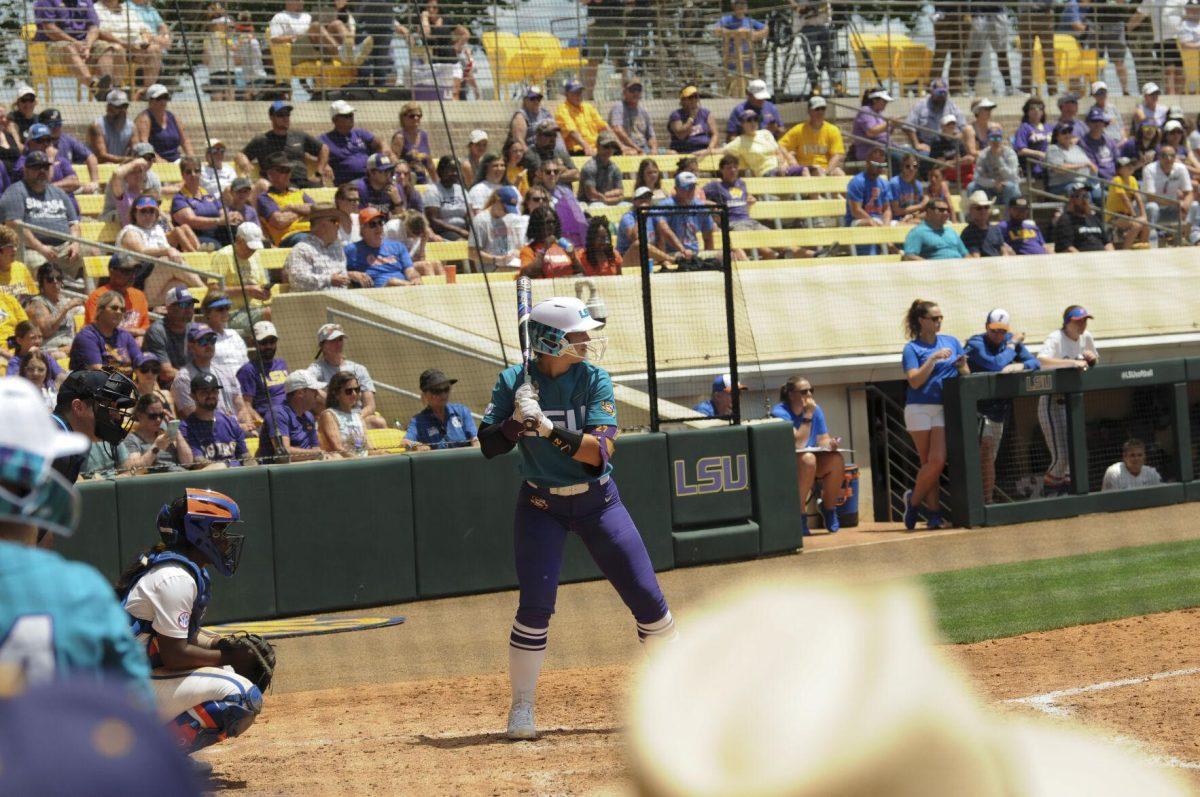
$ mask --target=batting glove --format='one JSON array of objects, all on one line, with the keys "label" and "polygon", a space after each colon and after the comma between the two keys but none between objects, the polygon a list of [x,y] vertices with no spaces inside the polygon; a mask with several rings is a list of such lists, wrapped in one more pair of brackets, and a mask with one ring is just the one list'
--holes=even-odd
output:
[{"label": "batting glove", "polygon": [[518,386],[514,394],[514,400],[517,404],[526,399],[532,399],[536,402],[539,398],[537,388],[531,383],[523,383]]},{"label": "batting glove", "polygon": [[553,430],[553,424],[544,414],[535,398],[524,398],[516,403],[514,418],[523,424],[526,436],[533,436],[548,437]]}]

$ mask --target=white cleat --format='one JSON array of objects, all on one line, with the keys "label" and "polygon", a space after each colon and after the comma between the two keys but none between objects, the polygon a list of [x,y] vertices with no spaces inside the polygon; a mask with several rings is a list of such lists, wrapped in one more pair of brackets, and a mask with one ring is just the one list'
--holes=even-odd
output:
[{"label": "white cleat", "polygon": [[537,733],[534,721],[534,707],[532,702],[520,702],[513,705],[510,710],[506,735],[509,740],[533,740],[537,738]]}]

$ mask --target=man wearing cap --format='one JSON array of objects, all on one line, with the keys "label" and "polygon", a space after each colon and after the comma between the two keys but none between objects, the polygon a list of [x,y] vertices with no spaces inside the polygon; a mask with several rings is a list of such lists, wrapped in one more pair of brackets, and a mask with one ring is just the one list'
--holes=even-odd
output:
[{"label": "man wearing cap", "polygon": [[598,207],[620,204],[624,199],[623,176],[621,169],[611,159],[621,151],[621,144],[612,130],[603,130],[597,138],[596,153],[583,167],[580,174],[578,196],[579,202]]},{"label": "man wearing cap", "polygon": [[[271,318],[269,304],[271,297],[270,280],[258,254],[264,247],[263,232],[255,222],[244,222],[238,226],[233,244],[222,248],[213,254],[209,270],[224,277],[226,296],[239,308],[231,315],[230,326],[238,330],[247,330],[258,321]],[[208,294],[215,292],[215,287]]]},{"label": "man wearing cap", "polygon": [[94,119],[87,132],[87,144],[94,153],[100,163],[123,163],[131,158],[130,150],[134,133],[134,125],[128,114],[129,99],[127,94],[119,89],[113,89],[106,95],[106,105],[104,114]]},{"label": "man wearing cap", "polygon": [[[407,208],[424,213],[424,204],[418,191],[409,184],[401,186],[394,178],[397,167],[395,162],[387,153],[379,152],[369,156],[366,162],[366,175],[353,183],[358,193],[357,201],[358,209],[373,207],[388,216],[401,215]],[[411,168],[405,163],[404,169]]]},{"label": "man wearing cap", "polygon": [[[86,437],[92,443],[103,443],[115,448],[126,437],[132,423],[132,412],[137,400],[136,386],[128,377],[114,370],[74,369],[59,387],[52,419],[63,431],[73,431]],[[74,454],[61,456],[54,461],[53,468],[71,484],[75,483],[87,460],[87,450]]]},{"label": "man wearing cap", "polygon": [[[984,255],[983,246],[993,227],[990,223],[990,216],[993,204],[993,200],[982,190],[975,190],[969,196],[967,202],[967,226],[961,231],[961,240],[970,257],[979,257]],[[931,201],[945,201],[934,197]]]},{"label": "man wearing cap", "polygon": [[[654,190],[646,186],[635,188],[632,203],[634,207],[622,216],[617,226],[616,252],[623,258],[623,268],[630,269],[640,268],[641,244],[638,235],[635,210],[639,207],[650,207],[653,203]],[[656,246],[657,235],[655,220],[648,218],[647,228],[649,259],[651,264],[670,262],[674,259]]]},{"label": "man wearing cap", "polygon": [[[1024,345],[1025,333],[1013,334],[1010,330],[1010,314],[1000,307],[988,312],[985,323],[985,331],[968,338],[964,349],[971,373],[1016,373],[1040,369],[1040,362]],[[1006,420],[1012,413],[1012,399],[995,399],[978,402],[979,435],[983,488],[985,503],[992,502],[995,480],[995,461],[1002,439]]]},{"label": "man wearing cap", "polygon": [[518,230],[524,229],[525,222],[520,217],[520,196],[516,189],[509,185],[503,185],[493,193],[482,212],[475,214],[472,220],[474,235],[468,239],[470,260],[483,271],[494,271],[512,267],[524,242]]},{"label": "man wearing cap", "polygon": [[[1069,369],[1086,370],[1099,362],[1099,355],[1091,332],[1087,330],[1089,320],[1094,317],[1081,305],[1070,305],[1063,313],[1061,327],[1048,334],[1037,355],[1041,369]],[[1043,480],[1043,495],[1066,494],[1070,489],[1070,455],[1067,426],[1066,402],[1063,395],[1043,395],[1038,399],[1037,415],[1050,456],[1050,463]]]},{"label": "man wearing cap", "polygon": [[214,357],[212,363],[213,369],[223,371],[222,380],[227,383],[233,380],[241,366],[248,361],[248,352],[246,344],[241,335],[228,326],[233,302],[220,292],[212,291],[206,295],[200,306],[201,315],[204,321],[217,336]]},{"label": "man wearing cap", "polygon": [[284,384],[288,376],[288,367],[286,361],[277,357],[278,333],[273,323],[269,321],[259,321],[253,325],[253,333],[257,346],[250,351],[250,359],[238,369],[235,376],[248,415],[257,426],[270,418],[269,404],[277,410],[283,406],[286,396]]},{"label": "man wearing cap", "polygon": [[90,149],[72,135],[64,131],[61,111],[49,107],[39,114],[38,121],[48,127],[51,135],[51,146],[61,159],[63,158],[73,165],[86,165],[90,182],[80,185],[80,193],[92,194],[97,192],[100,180],[97,157]]},{"label": "man wearing cap", "polygon": [[132,285],[137,269],[136,262],[126,258],[116,257],[110,259],[108,265],[108,283],[90,292],[84,304],[84,321],[89,324],[95,321],[98,300],[103,294],[111,292],[119,294],[124,299],[125,315],[118,326],[132,334],[140,345],[150,325],[149,307],[145,293]]},{"label": "man wearing cap", "polygon": [[33,5],[34,18],[37,28],[34,41],[49,42],[49,50],[55,59],[63,58],[78,80],[88,86],[90,92],[97,101],[105,97],[113,83],[112,74],[95,74],[89,66],[95,66],[97,53],[96,46],[100,33],[99,20],[92,0],[37,0]]},{"label": "man wearing cap", "polygon": [[685,154],[698,154],[716,151],[720,140],[716,124],[709,110],[701,106],[699,89],[692,84],[681,89],[679,96],[680,107],[671,112],[668,121],[668,130],[670,138],[670,151]]},{"label": "man wearing cap", "polygon": [[104,202],[100,218],[104,221],[113,221],[123,226],[131,223],[133,202],[142,194],[161,195],[161,180],[152,170],[152,166],[157,158],[152,146],[144,141],[132,145],[131,151],[132,157],[116,167],[105,189]]},{"label": "man wearing cap", "polygon": [[168,290],[166,300],[166,312],[162,318],[153,322],[146,333],[143,344],[145,350],[156,355],[161,363],[160,382],[169,385],[174,379],[178,371],[188,363],[188,334],[195,311],[196,301],[186,287],[177,286]]},{"label": "man wearing cap", "polygon": [[420,284],[420,275],[414,267],[408,250],[401,242],[384,238],[384,227],[388,218],[375,207],[366,207],[359,212],[360,241],[344,246],[347,268],[350,273],[361,273],[370,278],[370,287],[406,287]]},{"label": "man wearing cap", "polygon": [[355,126],[355,108],[344,100],[338,100],[331,103],[330,110],[333,129],[321,135],[318,140],[326,148],[329,173],[333,185],[340,185],[362,178],[366,175],[367,161],[371,154],[382,150],[382,142],[366,129]]},{"label": "man wearing cap", "polygon": [[1098,108],[1094,108],[1087,113],[1086,121],[1089,132],[1079,140],[1079,145],[1084,151],[1095,166],[1097,176],[1103,180],[1111,181],[1116,172],[1117,149],[1105,134],[1107,122],[1107,118],[1102,110]]},{"label": "man wearing cap", "polygon": [[252,138],[235,157],[239,173],[251,174],[251,162],[257,163],[260,175],[266,175],[270,167],[268,157],[281,152],[289,169],[290,183],[301,188],[319,186],[322,182],[311,180],[308,175],[308,169],[311,164],[317,175],[323,177],[327,174],[330,152],[327,146],[306,132],[291,129],[291,115],[293,107],[288,101],[276,100],[268,108],[271,129]]},{"label": "man wearing cap", "polygon": [[[726,417],[730,416],[732,412],[732,380],[730,374],[726,373],[714,378],[710,398],[701,402],[694,406],[693,410],[705,417],[711,418]],[[747,391],[747,386],[739,382],[737,386],[739,391]]]},{"label": "man wearing cap", "polygon": [[[1176,149],[1168,144],[1159,148],[1157,160],[1143,168],[1142,188],[1146,193],[1166,197],[1166,201],[1149,198],[1146,203],[1147,218],[1151,224],[1175,225],[1186,216],[1192,203],[1192,182],[1186,166],[1178,161]],[[1163,237],[1164,233],[1152,230],[1152,237]]]},{"label": "man wearing cap", "polygon": [[482,160],[489,150],[489,134],[483,129],[472,129],[468,136],[466,155],[466,162],[462,164],[464,184],[472,186],[486,178],[485,170],[481,172]]},{"label": "man wearing cap", "polygon": [[1054,223],[1052,236],[1054,240],[1056,253],[1113,250],[1109,232],[1091,206],[1091,192],[1086,182],[1078,181],[1070,186],[1067,205]]},{"label": "man wearing cap", "polygon": [[300,292],[346,288],[352,285],[359,287],[372,287],[372,282],[369,276],[361,272],[347,272],[344,248],[337,238],[340,225],[348,220],[348,215],[331,204],[312,205],[311,222],[311,235],[297,243],[287,257],[284,267],[292,291]]},{"label": "man wearing cap", "polygon": [[1081,139],[1088,134],[1088,125],[1078,116],[1079,106],[1079,99],[1077,94],[1068,92],[1058,96],[1057,103],[1060,114],[1055,126],[1070,125],[1073,134],[1077,139]]},{"label": "man wearing cap", "polygon": [[81,274],[83,265],[79,244],[72,241],[65,241],[52,233],[34,232],[25,227],[18,228],[15,222],[22,222],[75,236],[79,235],[79,215],[77,207],[70,195],[50,183],[51,163],[45,152],[32,150],[24,159],[22,179],[8,187],[0,198],[0,218],[25,238],[25,265],[35,268],[46,262],[54,262],[69,276],[75,277]]},{"label": "man wearing cap", "polygon": [[942,78],[935,78],[930,85],[930,94],[914,104],[906,119],[907,126],[903,128],[912,148],[921,152],[928,153],[931,146],[940,135],[944,117],[953,116],[959,129],[965,129],[966,124],[964,115],[950,98],[946,83]]},{"label": "man wearing cap", "polygon": [[619,143],[623,155],[655,154],[658,150],[656,136],[650,115],[642,104],[643,87],[641,79],[635,76],[627,76],[623,82],[622,100],[611,107],[607,120],[609,128]]},{"label": "man wearing cap", "polygon": [[544,95],[541,85],[531,85],[522,93],[520,108],[514,112],[509,122],[509,138],[525,142],[528,147],[533,147],[536,127],[538,123],[544,120],[552,120],[553,116],[544,106]]},{"label": "man wearing cap", "polygon": [[598,134],[609,127],[592,103],[583,101],[583,84],[577,80],[571,79],[564,84],[564,101],[556,109],[555,120],[561,132],[568,151],[572,155],[594,155]]},{"label": "man wearing cap", "polygon": [[223,201],[227,210],[241,214],[244,223],[252,223],[258,225],[261,231],[262,224],[255,206],[253,185],[249,178],[239,176],[234,178],[230,183],[226,184],[225,197]]},{"label": "man wearing cap", "polygon": [[827,102],[824,97],[816,96],[809,100],[808,120],[793,127],[779,140],[780,147],[791,156],[799,167],[801,176],[834,175],[844,175],[841,165],[845,158],[845,147],[840,130],[834,125],[826,121]]},{"label": "man wearing cap", "polygon": [[265,231],[277,247],[293,247],[310,235],[310,216],[315,201],[305,192],[291,183],[292,169],[287,162],[286,155],[278,151],[265,157],[268,188],[257,197],[256,209]]},{"label": "man wearing cap", "polygon": [[1085,118],[1091,119],[1094,112],[1098,110],[1103,116],[1106,123],[1104,134],[1116,151],[1126,139],[1125,125],[1118,110],[1109,103],[1109,94],[1107,86],[1102,80],[1091,83],[1091,93],[1094,103]]},{"label": "man wearing cap", "polygon": [[[712,215],[706,212],[696,212],[688,214],[673,214],[660,217],[656,220],[657,242],[668,255],[682,257],[694,257],[699,255],[701,248],[697,233],[703,235],[703,249],[711,252],[714,248],[714,235],[715,223]],[[680,172],[675,177],[675,195],[659,203],[659,207],[704,207],[705,202],[697,197],[697,179],[694,173]]]},{"label": "man wearing cap", "polygon": [[743,132],[742,115],[745,110],[754,110],[758,115],[759,128],[768,130],[777,140],[785,132],[781,114],[771,99],[771,92],[764,80],[756,79],[748,82],[746,89],[746,99],[734,106],[727,121],[726,130],[726,137],[729,141]]},{"label": "man wearing cap", "polygon": [[534,143],[528,151],[525,160],[528,164],[530,183],[542,163],[549,161],[556,161],[562,170],[558,177],[558,182],[568,186],[579,178],[579,171],[562,141],[558,124],[552,119],[543,119],[537,123],[534,133]]},{"label": "man wearing cap", "polygon": [[329,323],[320,327],[317,334],[318,346],[317,356],[307,369],[314,378],[323,385],[328,383],[334,374],[343,371],[351,373],[358,381],[361,388],[360,397],[355,406],[356,411],[361,415],[366,428],[387,428],[386,420],[376,410],[375,387],[368,371],[364,366],[345,357],[344,352],[346,336],[340,324]]},{"label": "man wearing cap", "polygon": [[186,418],[195,408],[191,387],[193,379],[202,375],[212,375],[222,387],[219,398],[221,412],[234,418],[243,417],[249,419],[234,372],[226,372],[221,369],[214,369],[213,362],[216,353],[217,335],[206,323],[192,324],[188,331],[188,363],[178,370],[171,384],[171,395],[176,408],[177,417]]},{"label": "man wearing cap", "polygon": [[926,208],[924,219],[905,235],[902,260],[909,261],[964,258],[968,256],[968,251],[959,235],[948,223],[951,207],[943,198],[932,197]]},{"label": "man wearing cap", "polygon": [[245,432],[234,418],[219,409],[225,399],[226,386],[213,373],[200,373],[189,380],[189,411],[185,414],[182,405],[178,405],[180,415],[184,417],[180,425],[179,433],[191,448],[196,464],[224,463],[229,467],[237,467],[246,464],[252,464],[245,441]]},{"label": "man wearing cap", "polygon": [[769,31],[766,24],[748,16],[748,0],[732,0],[730,13],[723,15],[713,27],[713,31],[720,42],[723,66],[727,73],[729,95],[736,94],[746,77],[757,74],[754,45],[765,41]]},{"label": "man wearing cap", "polygon": [[984,256],[1007,256],[1047,254],[1046,244],[1038,224],[1030,218],[1030,208],[1028,199],[1019,195],[1010,201],[1007,208],[1007,219],[992,227],[983,244],[981,252]]},{"label": "man wearing cap", "polygon": [[1006,204],[1014,197],[1020,195],[1021,172],[1017,155],[1006,139],[1002,128],[997,124],[993,124],[988,127],[987,146],[977,157],[972,181],[968,186],[968,191],[973,193],[981,189],[988,197],[996,199],[1002,204]]},{"label": "man wearing cap", "polygon": [[1134,108],[1130,129],[1131,135],[1136,135],[1143,123],[1162,128],[1167,119],[1168,107],[1159,103],[1161,90],[1157,83],[1149,82],[1142,85],[1142,102]]},{"label": "man wearing cap", "polygon": [[[864,170],[852,177],[847,186],[844,226],[889,226],[892,222],[891,196],[887,181],[883,175],[887,165],[886,154],[882,148],[876,147],[868,153]],[[877,245],[856,246],[859,255],[873,255],[877,253]]]},{"label": "man wearing cap", "polygon": [[[260,433],[257,457],[260,461],[269,461],[277,456],[284,461],[296,462],[323,458],[318,439],[316,421],[312,412],[322,406],[320,391],[325,387],[306,370],[298,370],[289,374],[284,372],[284,380],[278,385],[279,393],[287,393],[276,405],[272,414],[265,415]],[[275,442],[278,438],[282,450],[277,455]]]},{"label": "man wearing cap", "polygon": [[24,154],[13,164],[12,173],[19,180],[23,172],[26,157],[35,152],[45,154],[51,163],[50,184],[66,192],[78,211],[78,206],[73,194],[79,190],[82,184],[72,164],[65,153],[58,151],[53,145],[53,138],[48,127],[40,122],[31,126],[27,132]]},{"label": "man wearing cap", "polygon": [[464,447],[478,447],[477,427],[469,408],[464,404],[448,402],[451,388],[458,380],[448,378],[441,370],[430,368],[421,373],[419,380],[420,393],[426,407],[411,418],[405,437],[408,441],[426,445],[433,449],[444,449]]}]

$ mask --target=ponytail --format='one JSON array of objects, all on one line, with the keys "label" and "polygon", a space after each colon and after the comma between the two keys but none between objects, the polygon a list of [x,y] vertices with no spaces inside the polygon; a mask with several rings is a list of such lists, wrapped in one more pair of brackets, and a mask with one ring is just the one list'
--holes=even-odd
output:
[{"label": "ponytail", "polygon": [[906,334],[909,339],[916,339],[920,333],[920,326],[919,321],[931,308],[936,306],[936,302],[926,300],[916,299],[911,304],[906,314],[903,326]]}]

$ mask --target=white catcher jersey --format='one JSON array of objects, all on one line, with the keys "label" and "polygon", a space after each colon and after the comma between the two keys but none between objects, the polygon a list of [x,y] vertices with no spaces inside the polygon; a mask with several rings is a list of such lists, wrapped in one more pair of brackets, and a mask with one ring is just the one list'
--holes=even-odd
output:
[{"label": "white catcher jersey", "polygon": [[[183,566],[169,561],[155,566],[138,581],[128,595],[125,608],[130,615],[138,619],[150,621],[155,634],[173,638],[187,638],[192,607],[196,598],[197,586],[195,579]],[[145,643],[147,639],[143,638],[139,642]]]},{"label": "white catcher jersey", "polygon": [[1161,477],[1155,468],[1144,465],[1136,476],[1129,472],[1124,462],[1120,461],[1112,465],[1106,470],[1102,484],[1102,491],[1121,490],[1137,488],[1157,485],[1162,483]]},{"label": "white catcher jersey", "polygon": [[1060,328],[1050,333],[1042,344],[1038,355],[1056,359],[1068,359],[1073,360],[1082,359],[1082,352],[1088,351],[1099,357],[1090,331],[1084,331],[1078,340],[1073,340],[1065,334]]}]

